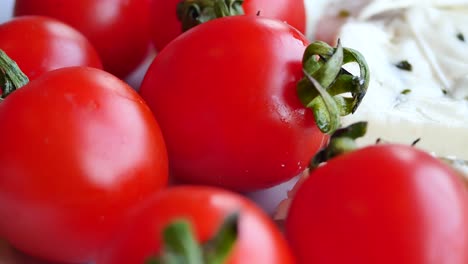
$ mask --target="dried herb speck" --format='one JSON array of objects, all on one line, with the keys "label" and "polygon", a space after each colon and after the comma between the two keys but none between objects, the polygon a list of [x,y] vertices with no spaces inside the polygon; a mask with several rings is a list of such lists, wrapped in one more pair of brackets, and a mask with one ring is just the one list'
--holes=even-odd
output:
[{"label": "dried herb speck", "polygon": [[413,67],[412,66],[407,60],[402,60],[404,61],[401,61],[395,65],[398,68],[402,70],[408,71],[412,71]]},{"label": "dried herb speck", "polygon": [[401,90],[401,94],[406,95],[412,92],[411,91],[410,89],[406,89],[402,91]]},{"label": "dried herb speck", "polygon": [[419,139],[414,140],[411,145],[412,146],[414,147],[415,146],[421,141],[421,138],[417,138]]},{"label": "dried herb speck", "polygon": [[338,14],[339,17],[342,18],[347,18],[351,15],[350,11],[345,9],[341,9]]},{"label": "dried herb speck", "polygon": [[465,38],[463,34],[464,33],[459,33],[458,32],[457,37],[460,41],[465,42]]}]

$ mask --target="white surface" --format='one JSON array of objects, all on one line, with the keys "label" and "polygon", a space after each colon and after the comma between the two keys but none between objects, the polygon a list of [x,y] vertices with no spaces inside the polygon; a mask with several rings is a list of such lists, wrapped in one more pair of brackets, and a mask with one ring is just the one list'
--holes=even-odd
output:
[{"label": "white surface", "polygon": [[[365,120],[369,122],[368,134],[358,141],[363,145],[374,144],[377,138],[392,142],[408,144],[417,139],[422,138],[416,146],[440,156],[450,156],[468,160],[468,101],[463,98],[468,92],[468,86],[460,83],[465,83],[468,76],[468,43],[456,39],[457,32],[468,36],[468,6],[446,9],[421,6],[415,1],[416,6],[399,10],[399,14],[374,12],[380,8],[374,4],[370,10],[364,10],[366,14],[378,14],[378,18],[371,20],[366,19],[348,22],[343,28],[340,35],[343,45],[354,48],[362,52],[368,63],[371,71],[371,81],[368,92],[356,113],[344,119],[344,124]],[[411,72],[400,70],[393,65],[403,60],[407,60],[414,66]],[[400,92],[409,88],[412,92],[404,96]],[[442,92],[447,90],[447,96]],[[372,36],[371,42],[368,36]]]},{"label": "white surface", "polygon": [[14,0],[0,0],[0,23],[2,23],[6,21],[11,17],[13,8]]}]

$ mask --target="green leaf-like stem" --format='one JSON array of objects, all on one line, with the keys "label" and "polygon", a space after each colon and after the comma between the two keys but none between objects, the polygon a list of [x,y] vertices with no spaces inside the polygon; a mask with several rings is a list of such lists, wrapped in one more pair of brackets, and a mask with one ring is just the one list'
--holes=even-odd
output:
[{"label": "green leaf-like stem", "polygon": [[29,81],[28,77],[20,70],[16,62],[11,59],[7,55],[4,51],[0,49],[0,87],[2,90],[2,94],[0,99],[4,99],[15,90],[20,88],[27,84]]},{"label": "green leaf-like stem", "polygon": [[198,25],[214,19],[223,17],[228,16],[241,15],[245,13],[242,7],[244,0],[181,0],[177,6],[177,16],[182,25],[182,31],[186,31]]},{"label": "green leaf-like stem", "polygon": [[[318,41],[312,43],[307,47],[303,57],[303,69],[305,73],[305,77],[298,82],[297,88],[299,97],[303,105],[313,110],[317,125],[323,133],[331,134],[340,126],[336,122],[340,117],[354,113],[366,94],[370,78],[369,68],[363,56],[358,51],[348,48],[343,48],[339,39],[336,49],[324,42]],[[359,67],[359,76],[355,76],[342,67],[349,63],[356,63]],[[335,102],[323,98],[324,94],[331,96]],[[318,81],[319,87],[313,80]],[[333,103],[337,107],[330,107]],[[342,94],[350,94],[350,97]]]},{"label": "green leaf-like stem", "polygon": [[236,212],[228,216],[224,221],[212,239],[202,245],[199,244],[195,239],[190,223],[184,219],[178,219],[171,222],[163,231],[163,252],[157,257],[153,257],[147,260],[145,264],[221,264],[225,263],[230,254],[237,239],[238,231],[239,213]]},{"label": "green leaf-like stem", "polygon": [[330,141],[328,145],[317,153],[311,161],[310,165],[310,169],[313,169],[317,167],[322,163],[327,161],[332,158],[357,149],[357,146],[355,140],[365,135],[367,131],[367,122],[357,122],[346,127],[336,130],[330,138]]}]

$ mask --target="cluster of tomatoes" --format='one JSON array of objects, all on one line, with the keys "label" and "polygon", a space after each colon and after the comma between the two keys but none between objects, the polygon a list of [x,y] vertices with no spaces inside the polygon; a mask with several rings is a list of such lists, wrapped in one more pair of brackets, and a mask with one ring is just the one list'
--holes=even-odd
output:
[{"label": "cluster of tomatoes", "polygon": [[[383,144],[352,151],[340,146],[353,144],[345,136],[353,135],[353,129],[336,131],[336,116],[354,112],[367,89],[368,73],[359,52],[318,42],[310,44],[304,35],[306,21],[303,0],[289,0],[99,0],[62,1],[58,0],[16,0],[14,17],[0,28],[0,85],[3,91],[0,106],[0,130],[3,137],[0,158],[0,236],[21,253],[11,264],[56,263],[135,264],[140,263],[432,263],[468,264],[468,200],[463,182],[453,170],[428,154],[409,146]],[[290,179],[307,169],[316,152],[331,160],[312,169],[295,194],[282,231],[264,211],[241,193],[274,186]],[[147,56],[151,45],[158,51],[137,91],[123,81]],[[362,76],[353,76],[340,66],[350,62],[358,62]],[[332,158],[337,153],[319,152],[325,145],[349,152]],[[343,98],[338,95],[350,92],[355,98]]]}]

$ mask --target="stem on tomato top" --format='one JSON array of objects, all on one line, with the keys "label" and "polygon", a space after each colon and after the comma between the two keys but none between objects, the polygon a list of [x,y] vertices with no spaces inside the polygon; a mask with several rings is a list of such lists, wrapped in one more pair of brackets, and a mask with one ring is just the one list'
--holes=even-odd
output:
[{"label": "stem on tomato top", "polygon": [[186,31],[191,28],[208,21],[218,18],[228,16],[241,15],[245,13],[242,7],[244,0],[182,0],[177,6],[177,16],[179,20],[182,24],[182,31]]},{"label": "stem on tomato top", "polygon": [[20,70],[16,62],[11,59],[7,55],[4,51],[0,49],[0,86],[2,93],[0,99],[2,100],[15,90],[20,88],[28,83],[29,81],[28,77]]},{"label": "stem on tomato top", "polygon": [[176,220],[170,223],[163,231],[163,245],[162,252],[159,256],[149,259],[145,264],[221,264],[225,263],[231,252],[238,235],[238,229],[239,213],[233,213],[226,218],[213,238],[204,244],[200,245],[196,242],[189,222],[183,219]]},{"label": "stem on tomato top", "polygon": [[[364,58],[358,51],[348,48],[343,48],[339,39],[337,47],[333,48],[325,42],[319,41],[314,42],[307,47],[303,57],[303,69],[305,77],[298,82],[297,89],[298,95],[303,105],[313,110],[316,123],[319,128],[323,133],[332,134],[340,127],[340,117],[354,113],[364,97],[367,91],[370,76],[368,66]],[[356,63],[359,68],[359,76],[355,76],[343,67],[349,63]]]},{"label": "stem on tomato top", "polygon": [[320,164],[329,160],[335,157],[355,150],[358,148],[355,141],[358,138],[362,137],[366,134],[367,130],[367,122],[357,122],[346,127],[336,130],[330,138],[330,141],[328,145],[317,153],[311,161],[309,168],[312,169],[317,168]]}]

